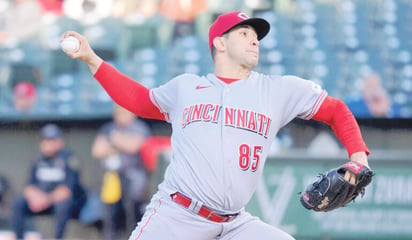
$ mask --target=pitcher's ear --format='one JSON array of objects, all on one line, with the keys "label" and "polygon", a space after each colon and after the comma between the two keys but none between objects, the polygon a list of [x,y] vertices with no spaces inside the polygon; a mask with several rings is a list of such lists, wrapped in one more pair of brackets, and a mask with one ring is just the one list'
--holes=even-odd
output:
[{"label": "pitcher's ear", "polygon": [[213,41],[213,44],[217,51],[221,51],[224,50],[225,46],[225,42],[223,38],[224,37],[215,37]]}]

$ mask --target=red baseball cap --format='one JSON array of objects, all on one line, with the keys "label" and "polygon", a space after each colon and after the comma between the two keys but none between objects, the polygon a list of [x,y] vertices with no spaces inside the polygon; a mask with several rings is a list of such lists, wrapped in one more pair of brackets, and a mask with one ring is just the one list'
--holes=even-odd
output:
[{"label": "red baseball cap", "polygon": [[24,82],[19,82],[14,88],[14,93],[16,96],[29,97],[36,95],[36,91],[35,87],[32,83],[23,81]]},{"label": "red baseball cap", "polygon": [[258,40],[260,40],[269,32],[270,28],[270,24],[265,20],[261,18],[249,18],[245,13],[238,11],[234,11],[236,12],[231,12],[220,15],[218,17],[210,27],[209,30],[209,46],[212,50],[213,42],[214,38],[221,36],[225,33],[237,26],[242,25],[249,25],[254,28],[258,36]]}]

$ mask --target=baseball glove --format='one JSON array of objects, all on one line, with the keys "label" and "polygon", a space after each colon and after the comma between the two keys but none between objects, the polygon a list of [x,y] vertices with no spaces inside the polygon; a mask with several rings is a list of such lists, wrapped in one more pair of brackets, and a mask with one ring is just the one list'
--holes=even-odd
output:
[{"label": "baseball glove", "polygon": [[[304,191],[300,193],[300,201],[304,207],[310,210],[326,212],[344,206],[356,198],[359,194],[363,196],[365,191],[365,187],[371,182],[374,174],[369,168],[361,164],[351,161],[350,161],[337,168],[329,170],[324,174],[320,174],[319,179],[316,181],[308,185]],[[346,180],[344,176],[346,171],[353,173],[357,181],[353,184]]]}]

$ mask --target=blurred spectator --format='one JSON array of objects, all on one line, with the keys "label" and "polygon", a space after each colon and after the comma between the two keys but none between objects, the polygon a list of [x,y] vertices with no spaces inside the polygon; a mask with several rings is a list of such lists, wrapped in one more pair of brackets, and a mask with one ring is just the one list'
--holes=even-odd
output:
[{"label": "blurred spectator", "polygon": [[170,152],[171,150],[171,141],[170,136],[152,136],[148,138],[147,138],[141,148],[141,156],[143,161],[146,168],[147,169],[151,172],[155,171],[157,169],[158,163],[159,154],[163,152]]},{"label": "blurred spectator", "polygon": [[14,45],[19,42],[32,38],[38,34],[39,34],[42,27],[42,11],[39,4],[38,4],[37,0],[16,0],[14,1],[9,1],[11,4],[6,11],[2,17],[4,22],[3,26],[0,30],[0,45]]},{"label": "blurred spectator", "polygon": [[[141,147],[147,137],[151,134],[148,126],[142,121],[136,118],[134,114],[115,104],[113,115],[113,121],[107,123],[102,126],[95,139],[92,148],[92,156],[101,161],[105,171],[102,187],[101,197],[107,208],[108,217],[105,217],[104,236],[107,239],[117,239],[123,230],[131,231],[142,216],[143,207],[147,202],[149,198],[149,172],[145,167],[140,154]],[[131,203],[133,210],[133,216],[127,215],[124,207]],[[128,227],[128,217],[133,217]]]},{"label": "blurred spectator", "polygon": [[161,0],[159,4],[159,12],[165,17],[174,21],[175,25],[173,30],[172,39],[175,39],[183,36],[190,35],[195,33],[195,20],[197,15],[203,12],[207,11],[207,0]]},{"label": "blurred spectator", "polygon": [[86,0],[65,0],[63,3],[63,10],[64,14],[71,18],[75,19],[82,23],[86,25],[95,24],[104,18],[111,16],[113,9],[112,10],[113,1],[108,1]]},{"label": "blurred spectator", "polygon": [[56,16],[60,16],[63,15],[63,0],[38,0],[38,2],[44,14],[51,14]]},{"label": "blurred spectator", "polygon": [[355,116],[355,117],[364,118],[374,117],[387,118],[400,117],[400,107],[396,104],[392,103],[389,95],[383,86],[380,76],[374,73],[367,75],[363,78],[362,95],[346,99],[346,103]]},{"label": "blurred spectator", "polygon": [[22,112],[27,112],[33,109],[35,104],[36,104],[36,90],[35,86],[31,83],[30,82],[22,81],[17,84],[14,88],[14,106],[17,111]]},{"label": "blurred spectator", "polygon": [[2,203],[7,191],[8,187],[8,183],[7,179],[3,176],[0,175],[0,207]]},{"label": "blurred spectator", "polygon": [[273,11],[274,9],[274,1],[270,0],[245,0],[244,2],[246,7],[251,10],[251,14],[252,16],[257,14],[260,12]]},{"label": "blurred spectator", "polygon": [[80,182],[80,178],[78,169],[79,165],[78,161],[72,152],[65,147],[62,130],[57,125],[51,124],[47,124],[41,129],[42,138],[40,145],[40,155],[32,164],[28,185],[24,188],[23,195],[14,200],[12,206],[11,223],[17,238],[22,239],[26,230],[25,227],[25,220],[32,216],[43,215],[52,215],[55,219],[55,238],[59,240],[63,238],[66,225],[69,219],[77,216],[81,207],[85,200],[85,195],[83,187]]},{"label": "blurred spectator", "polygon": [[143,19],[152,17],[156,15],[158,11],[158,0],[137,0],[133,1],[127,0],[114,0],[113,5],[113,9],[112,13],[113,17],[124,18],[128,19],[129,18],[141,18]]},{"label": "blurred spectator", "polygon": [[208,3],[208,12],[212,13],[214,15],[212,20],[211,18],[211,22],[212,21],[220,14],[225,12],[232,11],[235,9],[238,10],[245,10],[244,8],[245,0],[235,0],[229,1],[213,0],[209,0]]},{"label": "blurred spectator", "polygon": [[294,0],[283,0],[281,1],[274,1],[274,10],[279,13],[284,13],[295,14],[296,8],[296,1]]},{"label": "blurred spectator", "polygon": [[[8,209],[8,201],[6,200],[9,192],[9,182],[7,178],[5,176],[1,175],[0,176],[0,226],[3,219],[6,219],[8,215],[6,214],[10,211],[5,210]],[[0,239],[2,239],[1,236]]]}]

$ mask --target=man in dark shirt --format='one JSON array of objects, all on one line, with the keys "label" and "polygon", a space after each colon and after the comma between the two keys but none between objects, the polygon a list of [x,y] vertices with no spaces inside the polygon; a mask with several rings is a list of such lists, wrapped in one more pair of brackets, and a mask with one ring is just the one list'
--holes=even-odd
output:
[{"label": "man in dark shirt", "polygon": [[24,226],[24,222],[27,217],[39,215],[53,214],[56,223],[55,230],[55,239],[61,239],[64,234],[65,227],[69,219],[75,216],[84,201],[85,197],[79,178],[78,163],[72,152],[65,147],[62,130],[56,125],[52,124],[48,124],[42,128],[42,139],[40,145],[40,156],[32,163],[29,181],[24,190],[23,196],[18,197],[13,203],[11,221],[12,226],[17,238],[22,240],[25,231]]}]

